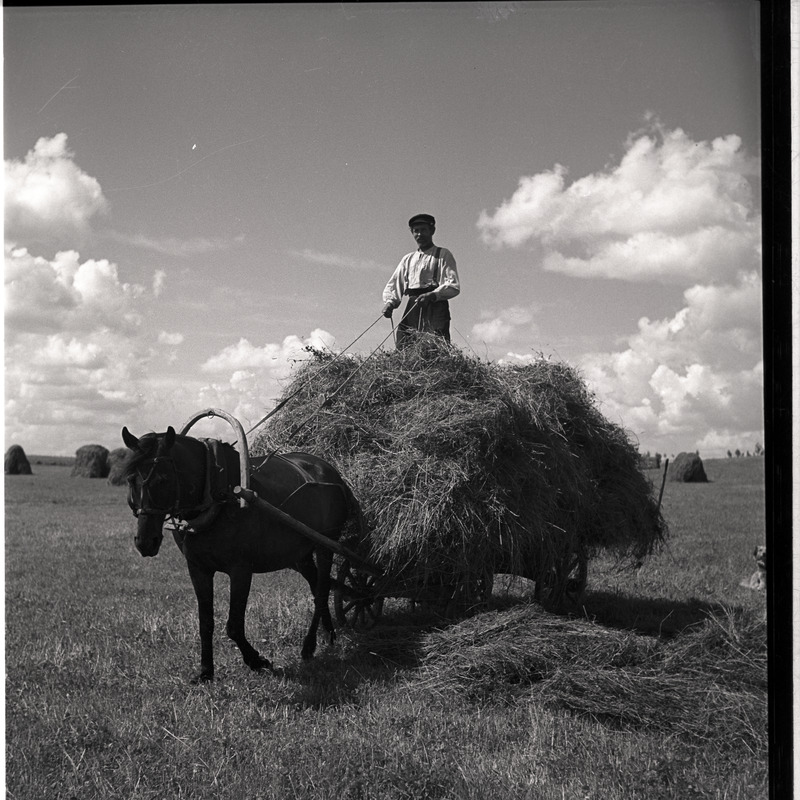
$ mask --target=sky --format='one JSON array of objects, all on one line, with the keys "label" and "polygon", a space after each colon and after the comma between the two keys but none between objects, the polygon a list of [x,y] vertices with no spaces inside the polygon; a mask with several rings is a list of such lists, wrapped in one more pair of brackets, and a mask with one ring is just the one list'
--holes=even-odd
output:
[{"label": "sky", "polygon": [[[20,444],[28,454],[70,455],[89,442],[120,448],[123,424],[137,435],[181,426],[198,411],[213,406],[235,415],[247,430],[270,410],[306,354],[306,344],[365,355],[392,346],[392,324],[381,315],[383,288],[402,256],[415,249],[406,221],[420,211],[437,217],[435,243],[454,252],[463,291],[451,303],[453,344],[481,359],[512,364],[543,358],[571,363],[584,376],[605,416],[626,429],[642,451],[719,457],[763,443],[758,3],[748,0],[611,1],[550,2],[58,7],[4,9],[5,311],[5,445]],[[202,421],[193,434],[231,436],[226,423]]]}]

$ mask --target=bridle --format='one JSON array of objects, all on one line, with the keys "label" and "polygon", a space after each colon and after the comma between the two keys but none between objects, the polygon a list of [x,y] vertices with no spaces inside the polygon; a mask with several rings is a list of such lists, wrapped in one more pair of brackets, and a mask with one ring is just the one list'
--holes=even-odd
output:
[{"label": "bridle", "polygon": [[[141,488],[140,505],[135,502],[134,489],[137,474],[133,474],[128,477],[128,504],[135,517],[144,516],[164,516],[175,517],[194,509],[180,509],[180,483],[178,479],[178,472],[174,460],[171,456],[157,456],[152,459],[152,465],[149,471],[142,481]],[[157,508],[150,499],[150,486],[156,478],[161,477],[156,468],[161,464],[169,464],[174,488],[172,502],[168,508]]]},{"label": "bridle", "polygon": [[[221,504],[209,496],[208,487],[199,502],[191,498],[183,498],[182,485],[180,479],[180,472],[173,457],[169,455],[158,455],[153,458],[148,474],[142,479],[140,503],[137,503],[134,494],[135,479],[145,470],[139,470],[128,478],[128,504],[135,517],[165,517],[176,525],[182,520],[191,521],[192,525],[208,524],[209,519],[213,519]],[[157,479],[164,479],[164,475],[157,470],[160,464],[168,465],[172,484],[171,500],[167,507],[159,507],[151,500],[151,485]],[[211,469],[209,464],[206,469]]]}]

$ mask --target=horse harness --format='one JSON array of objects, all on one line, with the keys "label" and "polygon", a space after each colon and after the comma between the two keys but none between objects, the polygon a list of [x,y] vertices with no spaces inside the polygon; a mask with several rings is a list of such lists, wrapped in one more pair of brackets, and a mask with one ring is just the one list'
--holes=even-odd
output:
[{"label": "horse harness", "polygon": [[[224,504],[230,500],[230,484],[226,462],[221,452],[222,442],[212,439],[201,439],[206,449],[206,468],[203,497],[199,504],[195,503],[182,504],[182,488],[174,458],[168,455],[154,456],[150,470],[141,482],[141,506],[135,502],[134,491],[135,475],[129,476],[128,503],[135,517],[166,515],[172,522],[174,528],[189,532],[202,531],[211,525]],[[174,485],[173,492],[174,500],[167,509],[156,507],[150,500],[150,485],[162,475],[156,470],[160,464],[168,465]]]},{"label": "horse harness", "polygon": [[[233,500],[227,466],[221,451],[223,443],[213,439],[200,439],[206,447],[206,473],[203,498],[199,504],[181,505],[181,485],[174,457],[167,455],[154,457],[149,471],[142,481],[140,504],[135,503],[134,490],[135,474],[128,477],[128,504],[135,517],[165,515],[170,522],[164,526],[185,533],[196,533],[204,531],[212,525],[222,508]],[[319,481],[299,465],[279,454],[272,453],[261,460],[258,465],[251,468],[251,473],[256,472],[265,466],[270,459],[277,458],[292,468],[301,479],[299,485],[279,504],[280,509],[308,485],[334,486],[341,490],[347,499],[345,488],[341,484]],[[169,466],[174,486],[174,502],[167,508],[159,508],[150,503],[150,484],[162,476],[156,470],[161,463]]]}]

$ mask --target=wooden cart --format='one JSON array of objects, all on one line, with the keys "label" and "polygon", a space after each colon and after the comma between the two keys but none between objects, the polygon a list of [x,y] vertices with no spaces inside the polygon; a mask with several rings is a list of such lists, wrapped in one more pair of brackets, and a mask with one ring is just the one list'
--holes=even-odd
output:
[{"label": "wooden cart", "polygon": [[[483,571],[467,580],[438,581],[422,585],[402,574],[391,574],[365,556],[338,541],[331,539],[297,520],[259,496],[250,487],[251,466],[245,433],[240,423],[227,412],[209,407],[193,415],[179,432],[184,435],[200,419],[218,417],[228,422],[236,433],[240,464],[241,485],[234,487],[233,492],[241,505],[254,504],[318,545],[336,553],[336,574],[333,580],[333,599],[336,618],[340,625],[357,628],[368,628],[375,624],[382,614],[385,598],[405,598],[413,604],[437,606],[445,616],[453,617],[487,605],[491,596],[495,573],[510,572],[501,565]],[[579,603],[587,582],[587,559],[584,552],[567,552],[550,571],[542,575],[531,566],[530,570],[517,570],[512,573],[536,581],[536,599],[550,607]]]}]

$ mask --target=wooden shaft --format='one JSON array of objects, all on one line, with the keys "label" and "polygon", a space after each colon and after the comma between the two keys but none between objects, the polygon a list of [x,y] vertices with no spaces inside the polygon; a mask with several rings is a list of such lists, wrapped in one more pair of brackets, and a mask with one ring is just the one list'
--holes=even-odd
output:
[{"label": "wooden shaft", "polygon": [[382,577],[382,572],[379,567],[366,560],[342,544],[318,532],[258,496],[256,492],[240,486],[233,488],[234,495],[241,498],[265,511],[278,520],[315,543],[335,552],[348,559],[354,567],[375,577]]},{"label": "wooden shaft", "polygon": [[667,469],[669,462],[668,458],[665,460],[663,476],[660,490],[659,495],[657,509],[657,514],[660,510],[661,504],[665,485],[667,474]]}]

